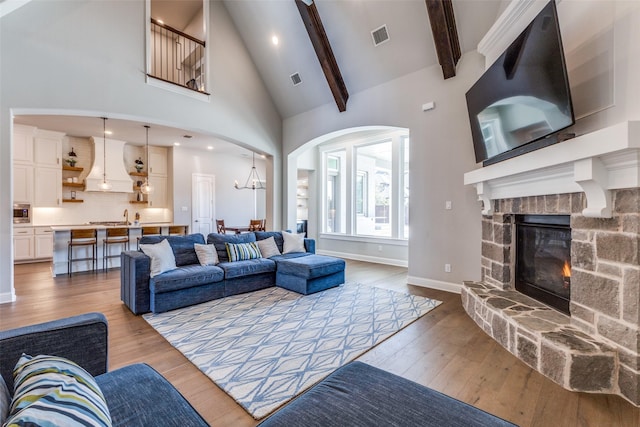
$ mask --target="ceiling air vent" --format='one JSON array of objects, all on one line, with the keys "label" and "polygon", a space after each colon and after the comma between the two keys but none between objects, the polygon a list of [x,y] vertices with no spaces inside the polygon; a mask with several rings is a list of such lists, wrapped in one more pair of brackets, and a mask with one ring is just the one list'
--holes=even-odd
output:
[{"label": "ceiling air vent", "polygon": [[374,44],[376,47],[385,42],[389,40],[389,36],[386,25],[384,25],[376,29],[371,32]]},{"label": "ceiling air vent", "polygon": [[294,86],[299,85],[302,81],[300,76],[299,73],[295,73],[290,76],[292,82]]}]

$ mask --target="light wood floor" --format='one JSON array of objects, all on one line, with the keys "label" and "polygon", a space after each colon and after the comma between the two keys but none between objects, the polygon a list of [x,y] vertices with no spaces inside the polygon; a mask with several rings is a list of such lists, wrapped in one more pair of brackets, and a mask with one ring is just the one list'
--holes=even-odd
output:
[{"label": "light wood floor", "polygon": [[[636,427],[640,425],[640,410],[617,396],[593,395],[566,391],[523,364],[482,332],[462,309],[459,295],[406,285],[407,269],[360,262],[348,261],[347,266],[347,280],[398,290],[441,300],[443,304],[362,356],[360,360],[418,382],[523,426],[623,426]],[[7,329],[92,311],[104,312],[109,322],[109,358],[111,370],[136,362],[147,362],[174,384],[212,426],[253,426],[257,422],[172,347],[140,317],[132,314],[120,301],[120,270],[51,278],[48,263],[15,265],[15,283],[17,298],[15,303],[0,304],[0,328]]]}]

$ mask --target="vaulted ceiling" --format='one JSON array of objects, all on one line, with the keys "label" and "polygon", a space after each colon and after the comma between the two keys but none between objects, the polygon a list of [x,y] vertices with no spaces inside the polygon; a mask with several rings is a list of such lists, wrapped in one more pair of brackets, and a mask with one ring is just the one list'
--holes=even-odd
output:
[{"label": "vaulted ceiling", "polygon": [[[438,63],[425,0],[314,0],[347,90],[351,95],[426,67]],[[253,59],[282,117],[289,117],[335,101],[334,100],[294,0],[224,0],[225,5]],[[452,0],[460,46],[463,53],[476,49],[478,43],[496,19],[503,0]],[[374,46],[371,32],[385,24],[390,38],[387,42]],[[299,73],[302,83],[294,87],[290,75]],[[271,42],[274,35],[280,40],[277,46]]]}]

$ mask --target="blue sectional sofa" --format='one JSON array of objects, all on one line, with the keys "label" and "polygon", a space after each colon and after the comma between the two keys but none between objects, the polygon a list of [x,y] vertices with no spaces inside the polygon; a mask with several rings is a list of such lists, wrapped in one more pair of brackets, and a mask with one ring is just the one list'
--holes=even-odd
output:
[{"label": "blue sectional sofa", "polygon": [[[315,240],[304,239],[305,251],[282,254],[284,247],[284,240],[281,232],[252,232],[232,235],[212,233],[207,236],[206,244],[214,245],[219,261],[217,265],[200,265],[193,245],[206,243],[203,234],[193,234],[185,236],[142,236],[140,244],[155,244],[167,239],[175,256],[175,263],[178,268],[150,277],[150,258],[141,251],[126,251],[121,253],[121,299],[134,314],[142,314],[150,311],[158,313],[211,300],[279,285],[279,276],[283,287],[305,294],[320,291],[344,283],[345,262],[337,258],[315,255]],[[273,237],[280,254],[265,258],[230,261],[226,244],[243,244],[265,240]],[[277,275],[280,264],[286,269],[288,273]],[[295,281],[295,287],[288,286]]]},{"label": "blue sectional sofa", "polygon": [[[104,397],[113,426],[173,426],[177,427],[190,426],[208,426],[208,424],[179,392],[163,377],[147,364],[138,363],[108,372],[108,325],[105,316],[100,313],[88,313],[67,318],[0,332],[0,373],[9,390],[13,390],[14,379],[12,373],[17,362],[24,353],[32,356],[43,355],[57,356],[74,362],[86,370],[94,379]],[[70,390],[73,383],[68,381],[57,386]],[[47,385],[54,391],[54,383],[49,379]],[[45,397],[50,407],[56,405]],[[76,401],[74,407],[78,407],[82,401]]]}]

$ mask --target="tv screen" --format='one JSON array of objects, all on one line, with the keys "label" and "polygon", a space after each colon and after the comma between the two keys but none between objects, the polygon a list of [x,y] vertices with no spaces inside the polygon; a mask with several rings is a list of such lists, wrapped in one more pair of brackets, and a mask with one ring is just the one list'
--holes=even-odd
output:
[{"label": "tv screen", "polygon": [[557,142],[557,138],[551,136],[575,123],[555,2],[552,0],[469,90],[466,97],[476,160],[487,165]]}]

